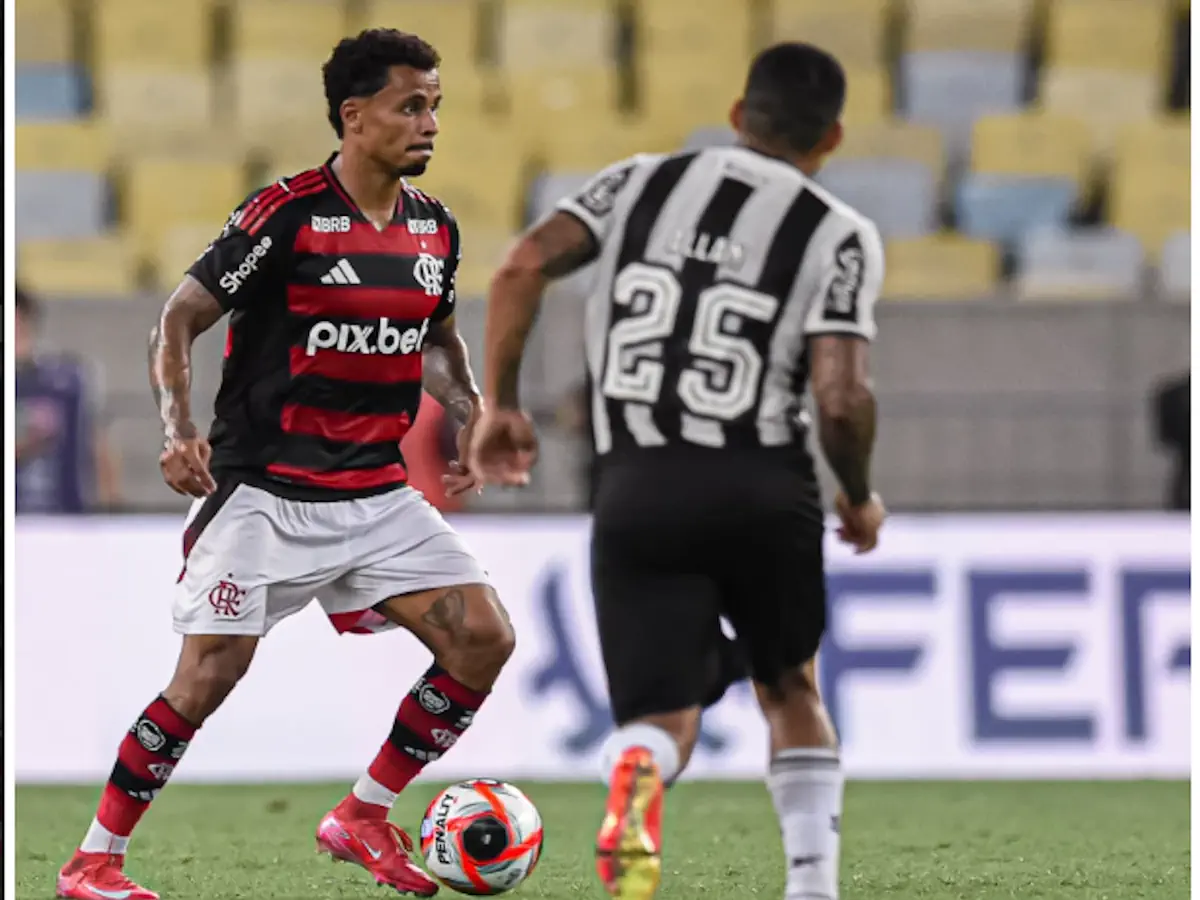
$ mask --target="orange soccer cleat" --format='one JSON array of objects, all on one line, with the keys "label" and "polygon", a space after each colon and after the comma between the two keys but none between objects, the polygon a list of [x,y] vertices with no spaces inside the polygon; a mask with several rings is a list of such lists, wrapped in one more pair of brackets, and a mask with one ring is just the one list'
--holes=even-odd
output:
[{"label": "orange soccer cleat", "polygon": [[661,879],[661,825],[664,785],[658,768],[650,752],[641,746],[624,751],[613,769],[605,818],[597,837],[596,858],[597,871],[608,892],[621,900],[649,900],[655,893]]},{"label": "orange soccer cleat", "polygon": [[159,895],[133,882],[122,871],[124,856],[119,854],[101,853],[89,853],[77,850],[71,860],[62,868],[57,878],[56,897],[71,900],[159,900]]}]

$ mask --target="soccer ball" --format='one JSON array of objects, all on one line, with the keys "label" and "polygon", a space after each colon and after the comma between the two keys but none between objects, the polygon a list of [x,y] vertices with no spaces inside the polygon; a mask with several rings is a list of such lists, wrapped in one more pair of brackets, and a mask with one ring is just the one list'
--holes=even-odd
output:
[{"label": "soccer ball", "polygon": [[519,789],[503,782],[487,779],[476,779],[452,785],[439,793],[428,807],[420,829],[422,855],[431,874],[448,887],[467,895],[492,895],[505,893],[520,884],[533,872],[541,855],[543,840],[543,827],[539,811]]}]

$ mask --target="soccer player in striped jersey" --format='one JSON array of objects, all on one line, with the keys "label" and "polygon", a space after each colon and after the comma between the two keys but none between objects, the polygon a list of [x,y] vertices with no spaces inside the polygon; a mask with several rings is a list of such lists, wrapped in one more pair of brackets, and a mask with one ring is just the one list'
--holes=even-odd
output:
[{"label": "soccer player in striped jersey", "polygon": [[[433,651],[434,664],[403,698],[383,747],[348,795],[317,827],[317,846],[337,859],[354,862],[403,895],[432,896],[437,885],[410,861],[411,839],[387,819],[397,795],[422,768],[448,751],[469,726],[514,647],[512,627],[483,569],[456,533],[407,481],[399,443],[417,415],[423,385],[461,422],[460,450],[480,412],[480,399],[454,319],[454,276],[460,253],[458,226],[446,207],[404,181],[423,172],[433,152],[441,91],[436,50],[416,36],[382,28],[339,42],[323,71],[330,123],[343,143],[326,164],[280,181],[250,196],[167,301],[150,346],[150,378],[165,428],[162,475],[174,491],[195,498],[183,536],[183,565],[173,599],[174,626],[184,639],[176,671],[161,694],[140,713],[122,742],[94,820],[76,854],[58,875],[58,896],[78,900],[154,900],[157,895],[131,881],[122,871],[129,835],[203,726],[248,669],[258,643],[275,624],[317,600],[338,632],[369,633],[400,625]],[[227,314],[228,338],[214,422],[206,438],[191,416],[191,344]],[[361,691],[392,691],[394,684],[364,685],[331,671],[352,704]],[[448,482],[455,494],[478,487],[473,473],[461,466]]]},{"label": "soccer player in striped jersey", "polygon": [[[787,863],[787,900],[837,900],[842,780],[836,737],[819,695],[813,662],[825,625],[823,513],[812,459],[805,446],[810,423],[801,398],[809,385],[816,400],[821,446],[842,487],[836,499],[841,539],[863,553],[874,548],[885,512],[868,479],[876,410],[867,377],[867,349],[875,334],[873,309],[883,277],[883,251],[876,225],[816,185],[812,177],[840,141],[846,77],[836,60],[812,46],[785,43],[764,51],[751,66],[743,96],[731,111],[738,145],[667,155],[639,155],[611,166],[524,236],[492,280],[485,344],[485,411],[470,452],[472,469],[489,482],[521,484],[536,456],[536,438],[518,403],[517,376],[527,335],[546,284],[594,261],[599,269],[585,317],[597,462],[591,577],[616,729],[601,754],[611,794],[597,844],[597,869],[609,892],[626,900],[643,900],[655,892],[661,876],[660,820],[663,791],[686,765],[697,739],[701,710],[720,698],[729,684],[749,673],[769,729],[771,790],[780,820]],[[721,618],[734,626],[736,642],[722,636]]]}]

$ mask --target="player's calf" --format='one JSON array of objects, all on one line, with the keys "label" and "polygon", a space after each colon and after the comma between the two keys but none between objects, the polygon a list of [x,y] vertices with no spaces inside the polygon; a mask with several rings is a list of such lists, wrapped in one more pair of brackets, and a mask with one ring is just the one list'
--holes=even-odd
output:
[{"label": "player's calf", "polygon": [[767,783],[780,821],[787,865],[786,900],[837,900],[843,780],[835,734],[817,688],[815,668],[811,662],[802,667],[786,670],[769,683],[755,682],[757,696],[769,724],[772,755]]}]

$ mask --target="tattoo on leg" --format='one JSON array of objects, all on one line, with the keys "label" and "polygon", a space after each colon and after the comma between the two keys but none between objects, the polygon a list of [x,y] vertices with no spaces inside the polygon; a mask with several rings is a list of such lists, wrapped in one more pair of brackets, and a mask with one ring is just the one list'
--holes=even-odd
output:
[{"label": "tattoo on leg", "polygon": [[466,608],[465,596],[462,591],[456,588],[451,588],[436,598],[427,611],[421,615],[422,621],[434,628],[446,632],[455,638],[465,638],[469,640],[470,635],[465,626]]}]

